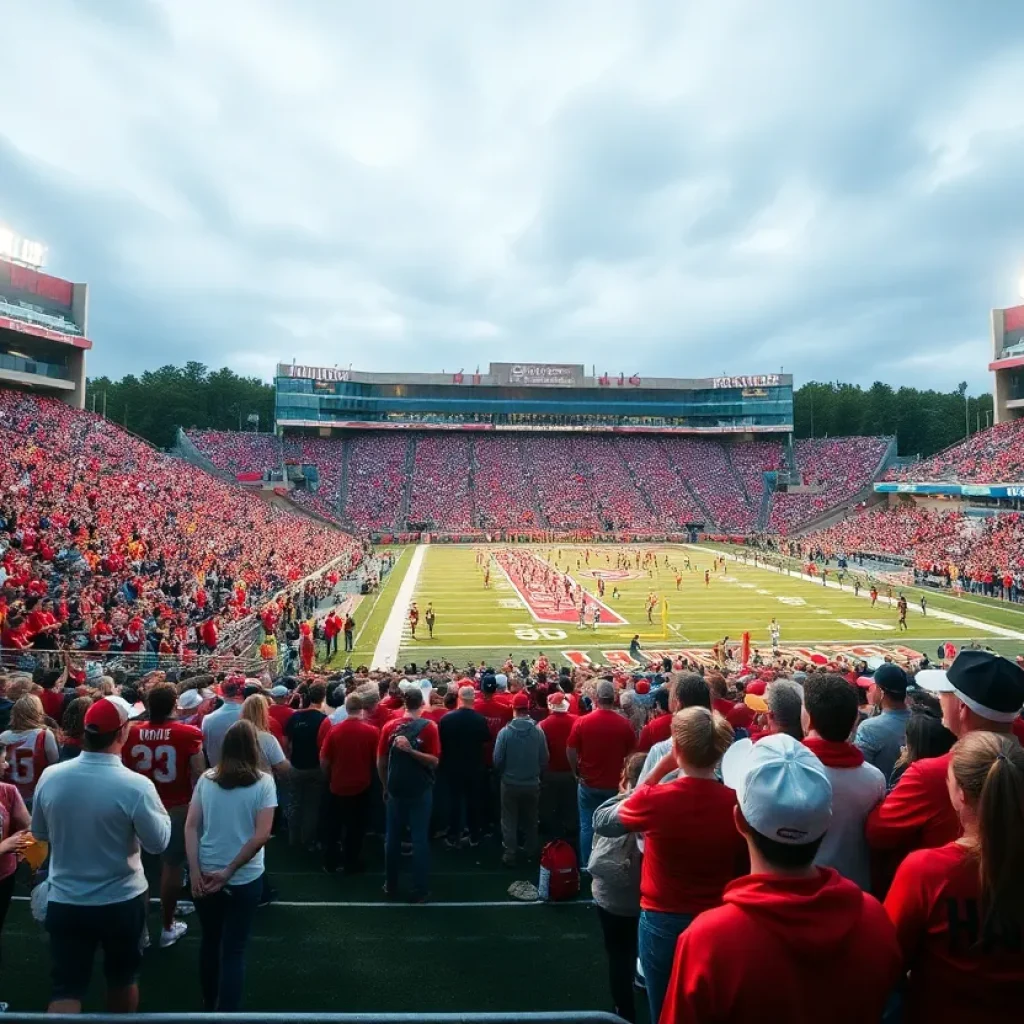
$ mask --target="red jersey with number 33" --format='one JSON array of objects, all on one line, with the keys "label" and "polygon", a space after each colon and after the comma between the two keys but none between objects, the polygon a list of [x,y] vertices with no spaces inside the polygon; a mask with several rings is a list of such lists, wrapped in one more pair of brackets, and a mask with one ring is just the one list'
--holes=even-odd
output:
[{"label": "red jersey with number 33", "polygon": [[202,751],[202,732],[196,727],[175,721],[169,721],[156,725],[143,722],[132,726],[122,753],[123,762],[131,769],[151,779],[164,805],[168,809],[188,804],[191,798],[193,787],[189,759]]}]

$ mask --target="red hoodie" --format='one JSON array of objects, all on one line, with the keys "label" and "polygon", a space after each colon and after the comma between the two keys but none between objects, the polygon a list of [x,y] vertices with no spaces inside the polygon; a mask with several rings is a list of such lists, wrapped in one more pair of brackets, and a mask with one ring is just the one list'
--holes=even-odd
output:
[{"label": "red hoodie", "polygon": [[879,903],[833,869],[820,867],[811,878],[788,878],[762,874],[745,876],[727,885],[721,907],[700,914],[678,940],[673,971],[659,1024],[710,1024],[745,1021],[784,1021],[788,1024],[857,1024],[879,1020],[888,996],[901,973],[902,959],[894,928]]},{"label": "red hoodie", "polygon": [[966,848],[955,842],[937,848],[910,853],[900,866],[884,904],[896,928],[909,974],[905,1011],[906,1024],[959,1024],[964,1021],[1009,1024],[1022,1019],[1021,994],[1024,990],[1024,950],[997,943],[987,946],[980,943],[979,864]]}]

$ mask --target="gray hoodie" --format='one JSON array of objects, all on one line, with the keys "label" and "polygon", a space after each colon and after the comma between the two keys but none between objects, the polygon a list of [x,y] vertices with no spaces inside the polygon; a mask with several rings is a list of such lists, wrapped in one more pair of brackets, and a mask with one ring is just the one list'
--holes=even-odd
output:
[{"label": "gray hoodie", "polygon": [[494,767],[504,783],[514,786],[530,787],[539,786],[540,778],[548,763],[549,754],[545,735],[530,717],[516,717],[499,732],[495,744],[493,758]]}]

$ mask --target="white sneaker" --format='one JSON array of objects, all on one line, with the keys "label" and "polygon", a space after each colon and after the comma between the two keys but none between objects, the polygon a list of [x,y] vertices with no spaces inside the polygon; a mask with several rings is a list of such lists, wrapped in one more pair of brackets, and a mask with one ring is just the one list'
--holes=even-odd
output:
[{"label": "white sneaker", "polygon": [[139,941],[139,946],[141,952],[149,948],[151,944],[148,926],[144,928]]},{"label": "white sneaker", "polygon": [[174,944],[186,934],[188,927],[186,923],[175,919],[170,930],[161,930],[160,945],[161,948],[166,948]]}]

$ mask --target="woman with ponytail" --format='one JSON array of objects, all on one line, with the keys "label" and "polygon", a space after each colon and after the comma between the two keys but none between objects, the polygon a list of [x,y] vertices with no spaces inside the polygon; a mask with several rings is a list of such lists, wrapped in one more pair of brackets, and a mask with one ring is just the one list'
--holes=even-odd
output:
[{"label": "woman with ponytail", "polygon": [[884,905],[897,930],[909,974],[905,1019],[908,1024],[970,1021],[974,1024],[991,1024],[1021,1020],[1024,985],[1024,750],[1014,736],[973,730],[953,747],[948,776],[950,798],[960,821],[963,837],[944,846],[912,852],[901,864]]}]

